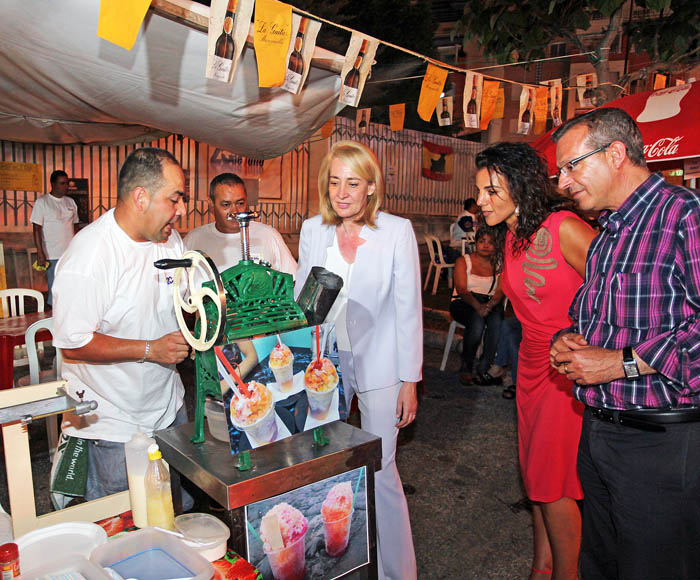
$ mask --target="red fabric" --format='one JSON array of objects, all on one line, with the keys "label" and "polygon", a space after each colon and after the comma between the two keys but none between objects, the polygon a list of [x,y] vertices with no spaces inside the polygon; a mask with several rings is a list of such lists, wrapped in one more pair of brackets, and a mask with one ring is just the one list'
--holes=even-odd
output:
[{"label": "red fabric", "polygon": [[532,501],[551,502],[566,497],[580,500],[583,495],[576,468],[576,457],[581,428],[583,405],[574,399],[572,393],[573,383],[550,367],[549,360],[550,339],[555,332],[570,325],[568,309],[575,293],[582,281],[577,272],[566,263],[559,246],[559,226],[566,217],[577,217],[567,210],[550,215],[535,236],[535,240],[528,250],[514,257],[511,250],[512,234],[508,234],[506,241],[504,274],[502,278],[503,287],[523,328],[523,337],[519,352],[517,392],[519,453],[522,476],[528,496]]},{"label": "red fabric", "polygon": [[[631,115],[640,128],[643,137],[645,158],[649,162],[654,162],[700,156],[700,82],[696,82],[660,90],[635,94],[607,103],[602,107],[616,107],[624,110]],[[551,130],[531,144],[547,159],[550,176],[557,172],[556,161],[556,145],[551,141]]]}]

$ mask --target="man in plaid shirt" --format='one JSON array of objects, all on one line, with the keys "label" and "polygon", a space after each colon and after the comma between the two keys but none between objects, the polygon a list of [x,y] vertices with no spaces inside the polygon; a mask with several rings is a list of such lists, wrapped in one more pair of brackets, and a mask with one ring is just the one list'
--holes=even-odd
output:
[{"label": "man in plaid shirt", "polygon": [[697,191],[669,184],[646,168],[641,133],[632,119],[621,109],[603,108],[570,120],[555,132],[560,188],[567,189],[581,210],[603,210],[599,221],[603,229],[589,248],[585,280],[569,309],[573,325],[555,335],[550,355],[552,365],[575,382],[574,397],[586,404],[577,465],[584,492],[581,570],[584,579],[700,579],[700,399],[700,196]]}]

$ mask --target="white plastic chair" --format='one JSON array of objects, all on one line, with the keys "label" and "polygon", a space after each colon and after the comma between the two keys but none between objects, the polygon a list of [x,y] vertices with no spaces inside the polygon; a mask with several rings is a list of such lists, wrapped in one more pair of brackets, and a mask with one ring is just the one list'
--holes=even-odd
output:
[{"label": "white plastic chair", "polygon": [[[36,300],[37,304],[37,312],[44,312],[44,298],[42,293],[36,290],[20,288],[0,290],[0,302],[4,318],[25,315],[25,298]],[[28,357],[23,356],[23,346],[16,346],[14,350],[15,354],[14,367],[20,367],[28,364]],[[39,349],[43,354],[43,345]]]},{"label": "white plastic chair", "polygon": [[444,262],[444,254],[442,250],[442,245],[438,237],[428,234],[423,234],[428,248],[430,259],[429,266],[424,285],[423,290],[427,288],[432,271],[434,270],[435,274],[432,292],[433,296],[437,291],[437,287],[442,269],[447,269],[449,286],[452,287],[452,273],[455,263],[449,264]]},{"label": "white plastic chair", "polygon": [[44,298],[42,293],[36,290],[21,288],[0,290],[0,303],[2,306],[3,317],[7,318],[25,314],[25,297],[37,300],[37,312],[44,312]]},{"label": "white plastic chair", "polygon": [[440,371],[444,371],[446,366],[447,361],[451,348],[456,328],[466,328],[461,324],[453,320],[452,320],[450,324],[440,367]]},{"label": "white plastic chair", "polygon": [[462,255],[473,252],[475,243],[475,232],[467,232],[461,241],[462,247]]},{"label": "white plastic chair", "polygon": [[[40,370],[39,360],[35,338],[36,333],[42,330],[47,330],[53,333],[53,319],[50,317],[36,322],[29,326],[25,334],[25,340],[29,362],[29,369],[28,384],[33,385],[61,380],[62,358],[62,354],[60,349],[56,347],[56,354],[55,369]],[[55,415],[46,418],[47,435],[49,450],[49,458],[52,462],[58,440],[58,431],[57,416]],[[26,383],[25,376],[18,382],[18,386],[24,386],[23,383]]]}]

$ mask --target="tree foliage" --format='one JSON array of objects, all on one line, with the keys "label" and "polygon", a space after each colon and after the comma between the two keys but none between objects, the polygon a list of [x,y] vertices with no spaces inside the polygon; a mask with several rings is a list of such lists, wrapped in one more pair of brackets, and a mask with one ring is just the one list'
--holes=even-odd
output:
[{"label": "tree foliage", "polygon": [[[634,0],[634,7],[654,11],[655,15],[643,20],[630,19],[625,0],[522,0],[516,3],[511,0],[467,0],[462,18],[456,26],[455,35],[462,37],[465,43],[475,38],[481,46],[484,54],[493,56],[501,63],[532,60],[545,57],[547,45],[558,39],[565,39],[577,48],[577,52],[592,52],[588,56],[603,86],[596,96],[599,104],[618,97],[618,89],[609,84],[610,72],[608,56],[614,39],[620,30],[627,35],[636,52],[646,51],[650,58],[650,65],[617,81],[620,86],[656,71],[678,72],[698,62],[700,31],[698,4],[692,0]],[[585,44],[583,35],[590,29],[593,18],[604,20],[605,24],[593,50]]]}]

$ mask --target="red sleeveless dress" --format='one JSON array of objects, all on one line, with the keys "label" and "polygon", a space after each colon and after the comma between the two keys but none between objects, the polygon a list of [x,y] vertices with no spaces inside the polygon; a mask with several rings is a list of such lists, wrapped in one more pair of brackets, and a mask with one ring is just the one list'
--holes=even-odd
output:
[{"label": "red sleeveless dress", "polygon": [[552,502],[565,497],[581,500],[583,494],[577,472],[576,461],[584,405],[574,399],[572,393],[573,382],[550,367],[549,358],[550,342],[553,334],[571,324],[568,309],[582,280],[578,274],[565,260],[559,245],[559,226],[565,218],[581,219],[570,211],[560,211],[550,215],[535,234],[530,248],[514,257],[512,250],[512,235],[509,231],[506,240],[502,286],[522,326],[523,334],[519,352],[517,392],[519,455],[522,475],[528,496],[533,501]]}]

